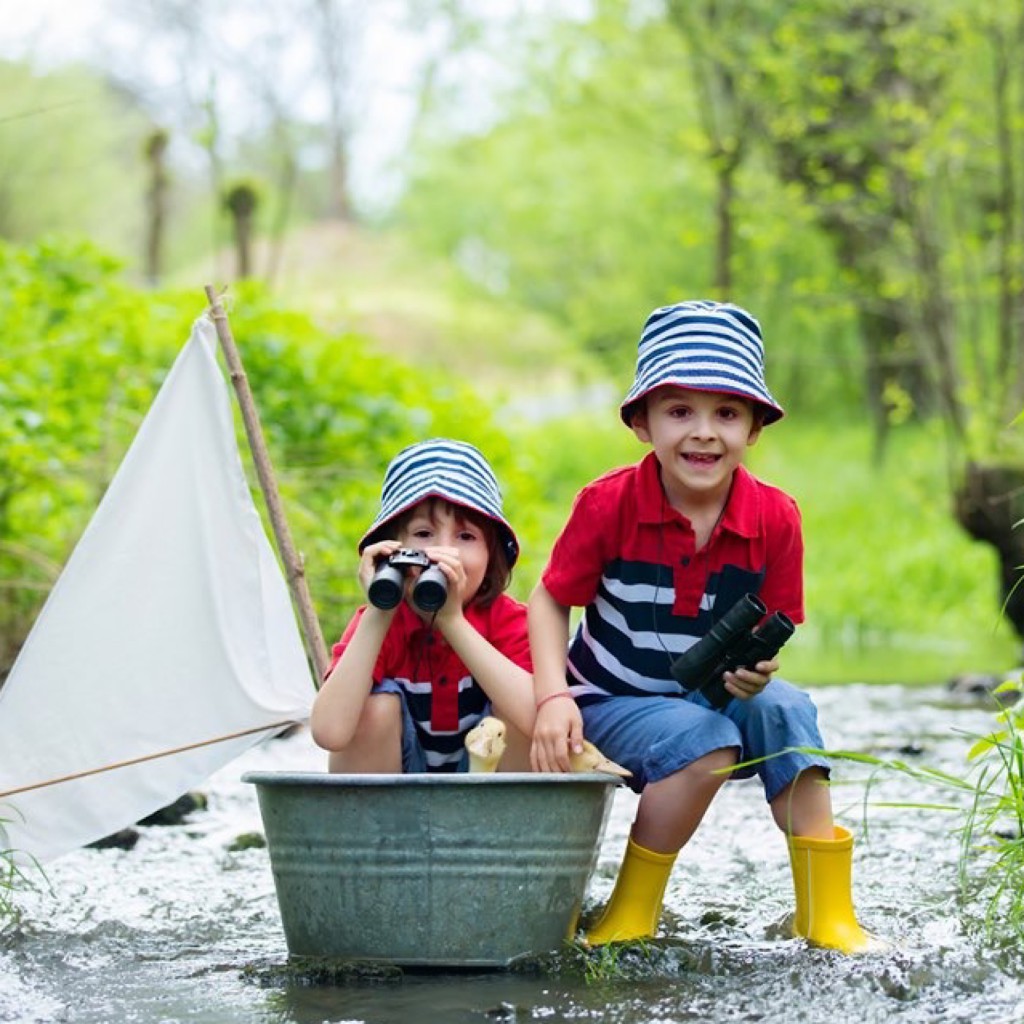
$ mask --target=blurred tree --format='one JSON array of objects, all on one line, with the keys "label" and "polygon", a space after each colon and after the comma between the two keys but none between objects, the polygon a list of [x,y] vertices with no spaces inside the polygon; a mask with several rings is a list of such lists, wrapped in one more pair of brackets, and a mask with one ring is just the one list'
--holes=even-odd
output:
[{"label": "blurred tree", "polygon": [[227,188],[224,198],[224,204],[231,216],[233,222],[237,280],[244,280],[252,276],[253,257],[252,252],[255,213],[259,205],[259,191],[256,185],[250,181],[239,181]]},{"label": "blurred tree", "polygon": [[365,7],[350,0],[311,0],[317,30],[314,34],[322,68],[328,101],[327,134],[329,159],[328,176],[329,185],[327,213],[329,217],[350,222],[354,214],[350,194],[350,155],[352,128],[353,65],[365,26]]},{"label": "blurred tree", "polygon": [[730,298],[758,311],[770,339],[774,379],[785,380],[787,401],[798,409],[823,411],[860,401],[859,354],[851,309],[827,244],[813,223],[813,211],[776,177],[762,150],[744,140],[745,161],[728,162],[723,185],[707,154],[734,145],[737,112],[722,109],[712,81],[704,110],[696,91],[685,34],[649,12],[639,17],[628,0],[602,0],[592,20],[549,24],[535,20],[523,28],[528,41],[512,32],[487,45],[499,67],[486,80],[501,82],[493,121],[465,123],[466,90],[475,97],[485,86],[475,78],[452,84],[440,75],[410,162],[410,184],[401,208],[402,222],[413,230],[420,245],[451,257],[477,287],[539,310],[563,325],[619,376],[629,372],[642,319],[657,304],[721,292],[727,272]]},{"label": "blurred tree", "polygon": [[[737,175],[756,136],[755,130],[758,113],[748,90],[739,86],[742,77],[752,72],[749,40],[756,38],[757,5],[745,0],[667,0],[667,17],[683,35],[689,52],[695,96],[706,141],[706,157],[715,180],[715,235],[712,297],[728,300],[734,293],[733,257],[738,229],[736,205]],[[734,32],[737,21],[745,25],[745,32]]]},{"label": "blurred tree", "polygon": [[159,283],[163,267],[163,247],[166,218],[168,175],[166,168],[166,152],[169,139],[167,132],[156,128],[145,140],[144,155],[149,167],[149,188],[147,192],[147,218],[145,256],[145,275],[150,285]]},{"label": "blurred tree", "polygon": [[[800,184],[830,239],[855,295],[865,355],[867,394],[880,456],[901,395],[915,415],[926,414],[939,404],[957,432],[964,430],[963,415],[950,380],[951,344],[944,318],[934,339],[932,374],[915,340],[915,305],[905,287],[896,287],[894,273],[906,259],[924,271],[930,230],[927,203],[915,201],[926,172],[917,158],[935,139],[929,129],[943,100],[947,62],[934,46],[944,31],[940,11],[932,5],[909,0],[892,3],[877,0],[806,0],[762,37],[757,94],[759,117],[785,180]],[[931,302],[941,302],[943,292],[933,260],[917,281]],[[909,234],[919,243],[901,249],[900,242]]]}]

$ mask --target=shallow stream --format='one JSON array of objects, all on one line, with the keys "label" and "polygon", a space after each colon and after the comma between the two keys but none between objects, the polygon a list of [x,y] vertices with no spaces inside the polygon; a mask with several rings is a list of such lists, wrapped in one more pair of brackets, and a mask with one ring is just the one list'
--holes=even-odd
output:
[{"label": "shallow stream", "polygon": [[[621,1024],[674,1021],[841,1022],[1024,1022],[1024,960],[1019,951],[999,949],[975,927],[985,907],[962,909],[957,902],[961,814],[905,805],[950,802],[954,795],[896,774],[882,773],[866,788],[867,768],[844,761],[835,766],[837,818],[858,836],[854,867],[855,899],[862,924],[891,942],[888,951],[850,959],[787,937],[783,924],[793,904],[786,846],[772,823],[757,780],[728,784],[672,872],[659,939],[621,955],[615,963],[566,951],[503,972],[386,972],[352,979],[291,974],[266,849],[228,850],[238,834],[262,830],[254,787],[239,781],[246,770],[318,770],[324,762],[303,731],[255,749],[207,781],[208,808],[180,826],[145,828],[134,850],[80,850],[47,866],[48,886],[21,894],[22,922],[0,933],[0,1021],[30,1024],[105,1022],[280,1022],[284,1024],[456,1024],[493,1021],[597,1021]],[[967,775],[966,751],[974,738],[994,728],[991,708],[950,701],[940,689],[848,686],[815,690],[827,746]],[[598,905],[610,891],[635,807],[636,797],[624,789],[617,790],[587,905]]]}]

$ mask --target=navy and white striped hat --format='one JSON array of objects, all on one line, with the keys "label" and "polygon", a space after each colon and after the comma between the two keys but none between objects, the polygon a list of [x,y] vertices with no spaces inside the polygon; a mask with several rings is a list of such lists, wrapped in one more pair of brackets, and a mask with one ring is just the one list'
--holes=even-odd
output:
[{"label": "navy and white striped hat", "polygon": [[682,302],[654,310],[647,319],[639,341],[635,381],[620,406],[620,416],[629,426],[638,401],[658,386],[671,385],[697,390],[733,394],[749,399],[763,408],[765,426],[780,419],[785,413],[769,392],[764,379],[764,348],[759,322],[749,313],[736,305],[699,300]]},{"label": "navy and white striped hat", "polygon": [[397,454],[388,466],[383,480],[380,511],[359,544],[359,551],[383,537],[385,525],[426,498],[437,497],[480,513],[494,522],[499,529],[510,568],[517,561],[519,545],[513,530],[503,514],[501,493],[494,473],[480,451],[468,443],[442,438],[435,438],[408,446]]}]

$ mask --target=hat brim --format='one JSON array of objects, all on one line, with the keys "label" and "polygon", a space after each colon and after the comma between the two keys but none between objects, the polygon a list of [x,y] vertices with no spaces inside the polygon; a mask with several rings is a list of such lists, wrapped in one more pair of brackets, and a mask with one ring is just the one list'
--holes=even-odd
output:
[{"label": "hat brim", "polygon": [[453,506],[471,511],[487,520],[497,528],[509,567],[513,567],[518,559],[520,548],[516,535],[508,522],[490,512],[471,503],[455,499],[449,494],[437,489],[429,489],[412,497],[400,507],[389,511],[384,518],[379,517],[361,539],[358,545],[360,555],[366,547],[381,540],[387,539],[394,521],[425,500],[434,499],[442,500]]},{"label": "hat brim", "polygon": [[620,417],[626,426],[631,427],[638,406],[653,392],[662,387],[673,386],[708,393],[729,395],[747,400],[764,411],[762,425],[766,426],[776,422],[784,417],[785,413],[781,406],[770,403],[741,389],[730,389],[719,386],[711,387],[703,386],[681,379],[665,379],[657,382],[635,394],[631,391],[620,405]]}]

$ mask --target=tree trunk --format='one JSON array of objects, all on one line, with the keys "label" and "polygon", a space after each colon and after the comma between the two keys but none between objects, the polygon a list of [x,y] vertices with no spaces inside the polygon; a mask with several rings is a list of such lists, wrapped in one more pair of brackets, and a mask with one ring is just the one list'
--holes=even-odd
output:
[{"label": "tree trunk", "polygon": [[232,217],[236,255],[237,275],[238,279],[245,279],[251,277],[253,264],[252,255],[252,240],[254,216],[258,203],[258,196],[254,187],[242,182],[231,189],[225,199],[225,205]]},{"label": "tree trunk", "polygon": [[733,280],[732,270],[735,229],[735,176],[741,160],[740,146],[732,155],[721,154],[713,163],[716,168],[716,239],[714,281],[714,289],[717,297],[723,301],[731,301]]},{"label": "tree trunk", "polygon": [[1024,641],[1024,525],[1020,525],[1024,519],[1024,466],[1008,465],[985,465],[972,462],[967,464],[963,481],[954,494],[956,519],[972,538],[988,543],[995,548],[999,562],[999,597],[1004,616]]},{"label": "tree trunk", "polygon": [[163,130],[155,130],[147,139],[144,149],[145,156],[149,166],[149,186],[146,198],[146,226],[145,271],[147,281],[152,285],[158,285],[162,272],[163,239],[166,215],[166,197],[168,180],[165,158],[169,135]]}]

